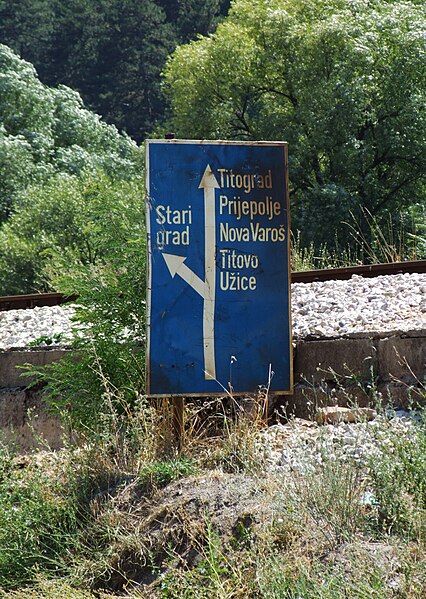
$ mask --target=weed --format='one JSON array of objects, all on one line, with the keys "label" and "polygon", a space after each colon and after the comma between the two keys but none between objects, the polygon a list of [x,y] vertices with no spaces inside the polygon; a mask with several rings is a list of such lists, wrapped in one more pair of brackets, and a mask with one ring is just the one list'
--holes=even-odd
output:
[{"label": "weed", "polygon": [[143,491],[144,495],[150,494],[157,489],[165,487],[172,481],[195,473],[197,470],[193,460],[187,457],[181,457],[175,459],[152,462],[143,465],[139,472],[139,483]]},{"label": "weed", "polygon": [[[161,577],[161,597],[165,599],[198,599],[214,597],[218,599],[233,599],[250,597],[251,576],[247,576],[250,565],[249,561],[237,563],[235,556],[223,543],[220,537],[210,523],[206,523],[204,539],[200,540],[194,539],[200,556],[194,568],[185,567],[169,569],[165,575]],[[176,559],[172,552],[171,560]]]},{"label": "weed", "polygon": [[380,435],[377,439],[378,452],[369,462],[369,475],[376,506],[375,523],[379,530],[386,534],[395,533],[425,544],[426,532],[426,424],[423,419],[419,423],[402,423],[399,435],[393,434],[388,430],[386,435]]},{"label": "weed", "polygon": [[0,598],[3,599],[84,599],[96,599],[96,596],[86,590],[83,591],[72,587],[66,581],[60,580],[50,580],[36,575],[36,583],[34,587],[5,592],[0,590]]},{"label": "weed", "polygon": [[72,547],[77,526],[77,516],[73,495],[69,493],[60,482],[52,482],[43,471],[35,468],[18,473],[13,467],[11,456],[4,452],[1,456],[0,501],[0,586],[7,589],[34,581],[37,570],[49,571],[55,575],[67,573],[68,569],[66,561],[66,555]]},{"label": "weed", "polygon": [[408,260],[417,260],[425,257],[425,242],[422,232],[424,232],[424,207],[422,216],[413,212],[410,223],[407,213],[393,214],[387,214],[387,218],[383,217],[379,219],[366,208],[362,208],[360,223],[352,213],[353,223],[346,224],[364,262],[371,263],[393,263]]},{"label": "weed", "polygon": [[327,244],[321,245],[317,251],[312,241],[308,247],[302,244],[300,230],[295,233],[291,232],[291,271],[306,271],[320,269],[335,268],[353,265],[361,264],[362,260],[349,246],[342,252],[337,243],[335,251],[331,250]]},{"label": "weed", "polygon": [[389,591],[383,581],[383,574],[378,566],[366,567],[365,561],[357,560],[353,562],[358,571],[356,576],[346,570],[343,565],[333,566],[316,561],[310,561],[302,557],[297,561],[285,562],[276,554],[271,554],[260,566],[258,576],[261,597],[265,599],[280,599],[284,598],[293,599],[341,599],[349,597],[360,599],[388,599]]},{"label": "weed", "polygon": [[[299,452],[283,473],[266,471],[259,433],[264,426],[264,393],[249,408],[229,393],[224,400],[206,403],[213,425],[191,426],[202,407],[188,404],[185,444],[181,455],[170,449],[172,413],[166,402],[151,405],[142,395],[131,410],[100,368],[103,387],[102,426],[79,439],[81,445],[65,449],[61,461],[34,462],[18,471],[10,451],[0,447],[0,584],[11,592],[10,599],[64,597],[101,596],[103,588],[133,596],[156,598],[235,598],[384,599],[393,596],[420,599],[426,587],[425,546],[426,520],[426,423],[420,410],[418,422],[401,420],[398,426],[383,413],[372,426],[359,422],[371,456],[359,458],[345,447],[340,451],[327,436],[330,427],[315,427],[315,452],[311,452],[303,438],[297,439]],[[242,496],[246,502],[229,516],[229,527],[221,518],[221,509],[228,513]],[[172,481],[196,472],[201,474],[176,483]],[[22,585],[31,585],[25,593],[14,589]],[[207,470],[219,467],[223,473],[209,474]]]},{"label": "weed", "polygon": [[265,398],[261,391],[257,397],[239,399],[232,396],[214,402],[216,409],[211,417],[211,427],[212,431],[199,440],[198,451],[203,466],[213,469],[217,468],[229,473],[256,473],[262,470],[264,465],[262,454],[259,450],[258,441],[258,431],[266,427],[266,421],[263,416],[265,404]]},{"label": "weed", "polygon": [[26,343],[28,347],[47,346],[59,344],[63,339],[64,335],[60,332],[49,335],[43,335],[30,342]]},{"label": "weed", "polygon": [[319,472],[314,472],[309,475],[294,475],[293,479],[294,487],[293,506],[296,505],[300,516],[308,521],[310,526],[332,546],[342,542],[352,540],[358,532],[362,532],[365,525],[362,507],[360,499],[365,487],[360,468],[354,464],[326,458],[324,455],[321,460],[323,464]]}]

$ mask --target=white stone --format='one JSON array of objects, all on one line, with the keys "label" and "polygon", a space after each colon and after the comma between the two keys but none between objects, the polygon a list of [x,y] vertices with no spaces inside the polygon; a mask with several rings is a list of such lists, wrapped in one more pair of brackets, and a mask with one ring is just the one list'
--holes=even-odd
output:
[{"label": "white stone", "polygon": [[[354,276],[348,281],[331,281],[308,283],[296,283],[292,285],[292,314],[293,336],[295,340],[311,335],[329,337],[335,337],[350,333],[403,331],[426,329],[426,274],[408,274],[404,275],[391,275],[365,279],[359,276]],[[71,318],[74,312],[71,307],[37,307],[31,310],[17,310],[0,312],[0,349],[25,346],[29,342],[43,336],[51,336],[57,331],[69,336],[72,327]]]}]

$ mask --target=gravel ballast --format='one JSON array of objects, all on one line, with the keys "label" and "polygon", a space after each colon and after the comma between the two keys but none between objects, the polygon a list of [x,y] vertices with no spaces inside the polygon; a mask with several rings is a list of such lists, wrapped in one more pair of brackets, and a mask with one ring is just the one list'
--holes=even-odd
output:
[{"label": "gravel ballast", "polygon": [[420,417],[416,412],[400,410],[393,412],[389,410],[387,414],[378,414],[372,421],[318,425],[313,422],[296,418],[285,424],[277,424],[270,427],[260,434],[258,447],[265,458],[268,468],[286,474],[295,471],[305,474],[323,465],[324,461],[349,461],[357,463],[360,467],[365,467],[370,459],[375,458],[379,459],[383,451],[392,450],[393,443],[402,442],[411,443],[415,441],[416,422]]},{"label": "gravel ballast", "polygon": [[366,332],[370,333],[403,332],[426,329],[426,274],[399,274],[366,278],[355,275],[350,280],[317,282],[305,284],[299,283],[292,285],[292,302],[293,334],[294,338],[317,337],[342,337]]},{"label": "gravel ballast", "polygon": [[[364,333],[406,332],[416,330],[426,330],[426,274],[398,274],[369,278],[365,278],[355,275],[349,280],[292,284],[292,326],[294,339],[313,338],[331,338],[344,337]],[[68,306],[56,306],[52,307],[39,307],[28,310],[15,310],[0,312],[0,350],[25,347],[41,337],[47,337],[47,343],[58,334],[62,334],[59,344],[65,344],[71,332],[73,308]]]},{"label": "gravel ballast", "polygon": [[[74,313],[74,309],[69,306],[51,306],[49,307],[37,307],[30,309],[24,309],[5,311],[0,311],[0,350],[6,350],[16,348],[24,348],[38,340],[41,346],[65,344],[70,337],[72,325],[71,319]],[[54,338],[60,335],[60,339]]]}]

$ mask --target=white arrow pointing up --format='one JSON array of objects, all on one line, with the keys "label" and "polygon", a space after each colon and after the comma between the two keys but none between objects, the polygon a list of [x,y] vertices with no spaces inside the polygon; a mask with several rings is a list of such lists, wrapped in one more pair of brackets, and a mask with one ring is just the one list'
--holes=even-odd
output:
[{"label": "white arrow pointing up", "polygon": [[216,237],[215,206],[215,189],[220,187],[210,165],[207,165],[198,188],[204,189],[205,223],[205,288],[203,318],[204,363],[205,369],[205,379],[216,379],[215,354],[214,318],[215,308],[216,270],[215,259]]}]

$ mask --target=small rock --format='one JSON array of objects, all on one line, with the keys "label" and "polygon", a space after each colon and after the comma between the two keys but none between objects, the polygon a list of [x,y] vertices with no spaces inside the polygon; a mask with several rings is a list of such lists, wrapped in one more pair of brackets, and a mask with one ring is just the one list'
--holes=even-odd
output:
[{"label": "small rock", "polygon": [[328,424],[349,423],[372,420],[376,417],[376,412],[369,408],[348,408],[336,406],[332,406],[319,409],[315,417],[317,424]]}]

